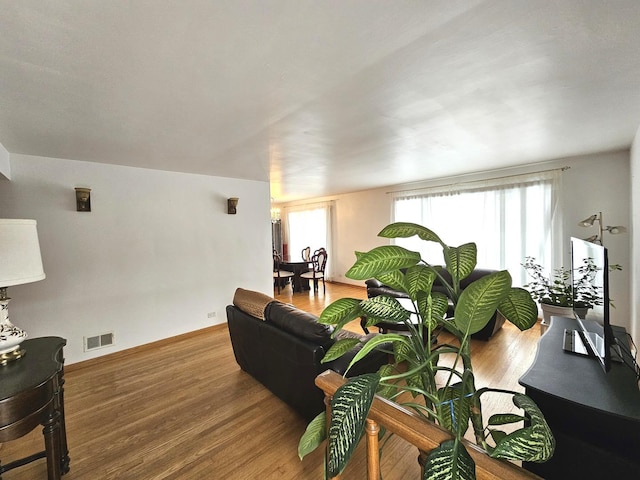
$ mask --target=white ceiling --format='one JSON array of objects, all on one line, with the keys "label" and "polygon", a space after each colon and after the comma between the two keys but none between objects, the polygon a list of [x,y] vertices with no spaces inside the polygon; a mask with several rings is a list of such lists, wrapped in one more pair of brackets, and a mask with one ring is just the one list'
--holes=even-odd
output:
[{"label": "white ceiling", "polygon": [[457,0],[70,0],[64,1],[0,0],[0,142],[11,152],[229,177],[271,181],[273,198],[282,201],[339,193],[629,147],[640,122],[640,0]]}]

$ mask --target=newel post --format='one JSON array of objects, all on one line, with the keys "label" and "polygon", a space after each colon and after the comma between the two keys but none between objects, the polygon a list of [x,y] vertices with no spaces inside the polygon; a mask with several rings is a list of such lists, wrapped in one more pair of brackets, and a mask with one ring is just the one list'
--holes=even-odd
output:
[{"label": "newel post", "polygon": [[380,457],[378,436],[380,431],[379,425],[374,421],[367,418],[366,423],[367,447],[367,464],[368,480],[378,480],[380,477],[380,468],[379,455]]}]

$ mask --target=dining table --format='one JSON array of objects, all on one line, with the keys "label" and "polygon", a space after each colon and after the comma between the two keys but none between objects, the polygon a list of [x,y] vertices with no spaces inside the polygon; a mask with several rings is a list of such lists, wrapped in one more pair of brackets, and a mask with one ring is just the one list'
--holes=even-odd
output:
[{"label": "dining table", "polygon": [[309,281],[301,278],[301,274],[310,270],[311,261],[284,259],[280,265],[281,269],[287,271],[294,273],[294,276],[292,280],[293,293],[311,290],[310,289]]}]

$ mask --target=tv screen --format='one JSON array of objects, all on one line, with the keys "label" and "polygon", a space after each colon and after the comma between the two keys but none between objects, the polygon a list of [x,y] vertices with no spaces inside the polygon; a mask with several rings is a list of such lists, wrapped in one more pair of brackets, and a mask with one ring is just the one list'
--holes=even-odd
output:
[{"label": "tv screen", "polygon": [[[611,367],[611,347],[616,343],[610,326],[609,309],[608,252],[604,246],[576,238],[571,238],[571,261],[573,304],[577,325],[576,331],[565,334],[565,340],[568,335],[572,335],[574,344],[582,343],[588,354],[598,359],[605,371],[609,371]],[[570,351],[574,353],[581,353],[577,347]]]}]

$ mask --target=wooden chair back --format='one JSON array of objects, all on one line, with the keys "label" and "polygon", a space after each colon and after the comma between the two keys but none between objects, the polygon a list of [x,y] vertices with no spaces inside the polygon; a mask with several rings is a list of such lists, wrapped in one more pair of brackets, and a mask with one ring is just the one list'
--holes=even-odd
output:
[{"label": "wooden chair back", "polygon": [[273,272],[279,272],[280,270],[280,265],[282,261],[282,259],[280,255],[274,250],[273,255]]},{"label": "wooden chair back", "polygon": [[315,272],[324,274],[328,256],[326,251],[323,247],[314,252],[312,259],[313,264],[313,268]]}]

